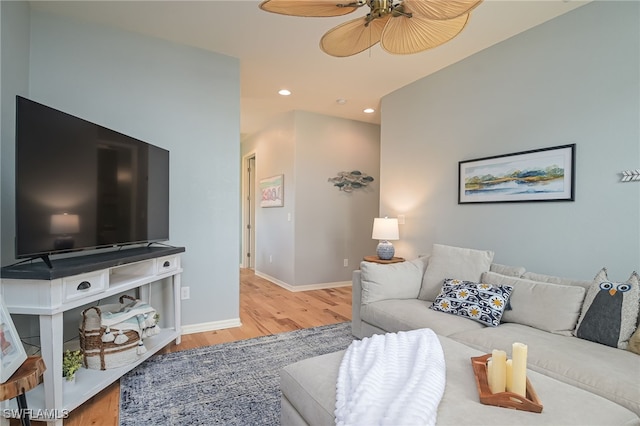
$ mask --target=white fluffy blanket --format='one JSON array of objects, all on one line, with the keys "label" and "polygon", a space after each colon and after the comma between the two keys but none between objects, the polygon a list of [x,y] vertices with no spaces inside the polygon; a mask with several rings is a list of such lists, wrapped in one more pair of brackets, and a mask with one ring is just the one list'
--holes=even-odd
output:
[{"label": "white fluffy blanket", "polygon": [[337,385],[337,397],[335,414],[337,425],[432,425],[436,423],[437,409],[445,388],[445,366],[444,355],[439,340],[433,331],[428,329],[417,330],[379,335],[353,342],[346,351],[340,367]]}]

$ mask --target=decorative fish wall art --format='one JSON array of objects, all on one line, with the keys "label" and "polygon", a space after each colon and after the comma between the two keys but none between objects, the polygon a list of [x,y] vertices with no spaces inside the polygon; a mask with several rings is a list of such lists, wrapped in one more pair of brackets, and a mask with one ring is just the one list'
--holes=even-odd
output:
[{"label": "decorative fish wall art", "polygon": [[351,192],[355,189],[364,188],[370,183],[374,181],[374,178],[368,175],[357,170],[349,172],[343,171],[344,172],[339,172],[337,176],[328,179],[328,182],[330,182],[340,190],[346,192]]}]

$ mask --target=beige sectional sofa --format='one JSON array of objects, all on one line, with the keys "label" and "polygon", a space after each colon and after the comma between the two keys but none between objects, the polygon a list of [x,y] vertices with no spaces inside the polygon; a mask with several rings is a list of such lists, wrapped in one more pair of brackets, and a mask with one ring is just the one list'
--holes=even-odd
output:
[{"label": "beige sectional sofa", "polygon": [[[430,328],[438,334],[445,354],[447,381],[445,393],[438,410],[438,424],[640,424],[640,355],[625,349],[611,347],[574,336],[576,325],[581,317],[585,299],[593,300],[593,282],[567,279],[528,272],[522,267],[512,267],[491,263],[494,253],[434,245],[434,254],[440,249],[440,255],[397,264],[385,265],[363,262],[360,270],[353,273],[353,304],[352,329],[355,337],[364,338],[375,334]],[[469,358],[499,349],[509,352],[513,341],[528,344],[528,375],[544,407],[543,413],[535,414],[486,406],[479,403]],[[335,407],[335,385],[342,353],[336,353],[303,361],[287,367],[282,371],[282,424],[333,424],[333,411]],[[456,278],[512,288],[508,307],[503,311],[499,326],[488,326],[464,316],[430,309],[432,305],[441,301],[438,297],[443,279],[456,270]],[[640,303],[636,288],[633,296],[636,304]],[[625,337],[624,347],[628,346],[629,335]],[[636,326],[638,310],[635,306]],[[638,331],[631,340],[637,339]]]}]

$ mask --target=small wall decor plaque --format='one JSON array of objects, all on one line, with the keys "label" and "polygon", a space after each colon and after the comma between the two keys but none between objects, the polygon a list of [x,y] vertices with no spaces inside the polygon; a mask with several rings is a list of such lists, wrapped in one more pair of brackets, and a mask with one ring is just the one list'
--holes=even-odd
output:
[{"label": "small wall decor plaque", "polygon": [[346,192],[351,192],[355,189],[364,188],[370,183],[374,181],[374,178],[368,175],[357,170],[349,172],[344,171],[337,173],[339,174],[335,177],[327,179],[329,183],[330,182],[340,190]]},{"label": "small wall decor plaque", "polygon": [[282,207],[284,204],[283,198],[284,194],[284,174],[278,175],[266,178],[260,180],[259,185],[261,194],[260,207]]},{"label": "small wall decor plaque", "polygon": [[639,181],[640,183],[640,169],[635,169],[637,170],[626,170],[621,173],[622,177],[621,178],[621,182],[626,182]]},{"label": "small wall decor plaque", "polygon": [[566,145],[514,153],[459,162],[459,171],[458,204],[475,203],[504,202],[541,201],[574,201],[575,151],[575,144]]}]

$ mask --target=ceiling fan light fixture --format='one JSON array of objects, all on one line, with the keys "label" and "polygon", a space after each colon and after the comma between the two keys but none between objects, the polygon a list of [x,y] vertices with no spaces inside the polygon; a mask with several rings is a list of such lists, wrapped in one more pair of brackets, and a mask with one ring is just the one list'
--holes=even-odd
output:
[{"label": "ceiling fan light fixture", "polygon": [[320,41],[321,50],[332,56],[339,57],[344,57],[351,56],[366,50],[379,42],[384,28],[386,24],[391,16],[387,15],[386,17],[372,21],[366,24],[366,18],[363,17],[352,20],[337,26],[325,33]]},{"label": "ceiling fan light fixture", "polygon": [[383,50],[393,54],[413,54],[442,45],[457,36],[465,28],[472,10],[484,0],[264,0],[259,7],[263,10],[284,15],[325,17],[346,15],[365,5],[371,10],[366,16],[348,21],[329,30],[320,39],[320,49],[331,56],[340,57],[352,56],[380,43]]},{"label": "ceiling fan light fixture", "polygon": [[425,18],[433,20],[446,20],[455,18],[468,13],[480,4],[483,0],[404,0],[404,4],[408,11],[413,12]]},{"label": "ceiling fan light fixture", "polygon": [[354,6],[349,5],[357,2],[347,0],[338,5],[336,0],[265,0],[259,4],[259,8],[265,11],[285,15],[307,17],[329,17],[347,15],[366,3],[364,3]]},{"label": "ceiling fan light fixture", "polygon": [[393,54],[412,54],[437,47],[451,40],[461,33],[467,24],[469,17],[469,13],[450,20],[431,20],[415,15],[411,18],[400,17],[392,20],[386,25],[381,36],[381,45],[384,50]]}]

